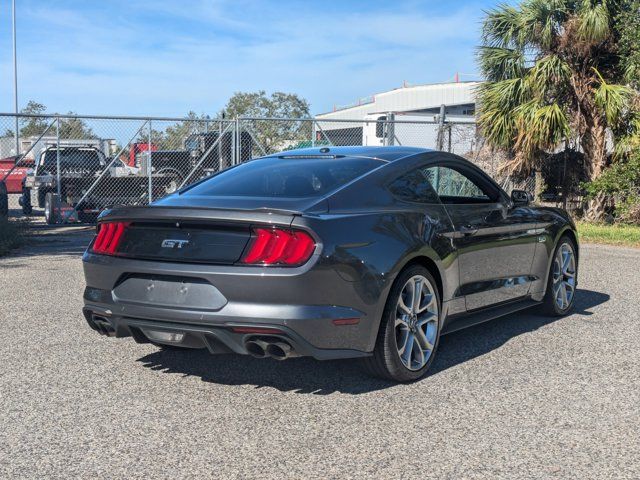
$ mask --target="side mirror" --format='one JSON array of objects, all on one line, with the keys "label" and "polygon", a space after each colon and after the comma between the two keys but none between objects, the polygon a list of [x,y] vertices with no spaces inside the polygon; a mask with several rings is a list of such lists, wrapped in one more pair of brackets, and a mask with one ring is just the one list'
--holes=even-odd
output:
[{"label": "side mirror", "polygon": [[521,190],[513,190],[511,193],[511,200],[515,206],[524,206],[528,205],[533,202],[533,195],[527,191]]}]

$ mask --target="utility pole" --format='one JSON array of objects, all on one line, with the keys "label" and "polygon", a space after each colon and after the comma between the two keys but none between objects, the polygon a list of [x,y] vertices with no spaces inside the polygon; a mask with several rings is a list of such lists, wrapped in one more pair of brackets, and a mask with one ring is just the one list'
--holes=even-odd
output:
[{"label": "utility pole", "polygon": [[17,53],[16,30],[16,0],[12,0],[12,14],[13,36],[13,56],[14,78],[14,108],[16,116],[15,117],[15,139],[16,155],[19,155],[20,150],[19,141],[19,136],[18,105],[18,93],[17,70]]}]

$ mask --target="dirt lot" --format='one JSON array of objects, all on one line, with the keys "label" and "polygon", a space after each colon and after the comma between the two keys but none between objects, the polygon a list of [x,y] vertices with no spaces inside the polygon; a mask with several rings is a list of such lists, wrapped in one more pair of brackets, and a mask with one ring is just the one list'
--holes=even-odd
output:
[{"label": "dirt lot", "polygon": [[81,316],[83,282],[80,255],[91,234],[91,229],[42,229],[36,243],[0,262],[0,478],[174,477],[347,478],[640,478],[640,250],[584,245],[576,313],[563,319],[547,319],[528,311],[444,337],[430,377],[410,385],[393,385],[366,377],[357,365],[350,361],[319,362],[305,358],[281,362],[236,356],[211,356],[198,352],[167,352],[131,341],[104,338],[89,329]]}]

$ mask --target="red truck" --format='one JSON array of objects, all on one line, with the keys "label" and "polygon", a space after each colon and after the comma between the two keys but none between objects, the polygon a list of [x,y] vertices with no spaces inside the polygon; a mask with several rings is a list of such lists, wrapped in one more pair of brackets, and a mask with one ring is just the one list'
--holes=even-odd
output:
[{"label": "red truck", "polygon": [[[8,194],[18,194],[22,195],[25,191],[24,181],[28,173],[33,169],[34,163],[32,159],[25,158],[17,165],[18,156],[13,156],[0,159],[0,216],[7,216],[8,212]],[[30,210],[23,213],[30,214]]]},{"label": "red truck", "polygon": [[136,156],[140,153],[145,152],[150,150],[154,152],[158,151],[158,147],[154,144],[142,143],[133,143],[129,150],[129,154],[127,164],[131,167],[139,167]]}]

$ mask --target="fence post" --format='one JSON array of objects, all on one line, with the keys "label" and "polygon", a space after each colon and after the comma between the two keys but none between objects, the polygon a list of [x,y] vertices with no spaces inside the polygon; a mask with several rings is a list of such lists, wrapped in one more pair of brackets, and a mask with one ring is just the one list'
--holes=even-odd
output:
[{"label": "fence post", "polygon": [[396,127],[395,118],[395,114],[391,112],[387,112],[387,121],[386,136],[385,134],[386,140],[386,145],[391,146],[395,145],[395,125]]},{"label": "fence post", "polygon": [[232,152],[231,159],[232,165],[236,165],[238,163],[237,160],[237,139],[239,132],[239,120],[237,116],[234,121],[235,122],[232,134]]},{"label": "fence post", "polygon": [[316,122],[315,118],[313,118],[312,123],[312,129],[311,146],[314,147],[315,147],[316,132]]},{"label": "fence post", "polygon": [[219,139],[218,146],[217,145],[218,155],[217,154],[218,162],[218,171],[225,169],[222,154],[222,138],[221,140],[223,130],[223,126],[222,121],[218,121],[218,134],[217,139]]},{"label": "fence post", "polygon": [[237,144],[236,149],[236,164],[238,164],[242,162],[242,139],[241,141],[242,133],[242,123],[241,119],[238,119],[238,129],[236,137]]},{"label": "fence post", "polygon": [[153,202],[152,193],[152,157],[151,144],[152,126],[152,122],[150,118],[148,121],[148,146],[147,150],[148,160],[147,168],[148,172],[148,190],[149,204]]},{"label": "fence post", "polygon": [[58,115],[56,118],[56,189],[58,200],[60,200],[61,194],[61,179],[60,166],[61,168],[60,161],[60,118]]},{"label": "fence post", "polygon": [[441,104],[440,109],[439,120],[439,124],[437,138],[437,150],[442,151],[444,146],[444,134],[445,110],[446,106],[443,104]]}]

